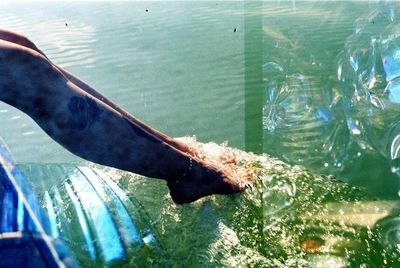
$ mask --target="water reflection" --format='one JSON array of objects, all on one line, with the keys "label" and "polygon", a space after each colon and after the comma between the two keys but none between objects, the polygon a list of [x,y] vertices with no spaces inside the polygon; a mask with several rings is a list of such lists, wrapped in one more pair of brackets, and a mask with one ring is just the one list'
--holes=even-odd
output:
[{"label": "water reflection", "polygon": [[[268,62],[263,65],[264,72],[263,76],[266,83],[266,100],[263,109],[263,124],[264,128],[272,132],[277,128],[291,127],[296,125],[300,125],[302,121],[307,119],[311,110],[309,103],[310,93],[310,87],[307,78],[303,75],[298,73],[292,74],[285,73],[283,67],[273,62]],[[320,116],[325,119],[330,116],[319,109]]]},{"label": "water reflection", "polygon": [[[211,197],[187,206],[179,207],[172,203],[167,193],[167,188],[158,181],[108,170],[114,179],[119,177],[119,183],[131,198],[140,200],[139,210],[150,214],[149,225],[158,230],[162,253],[154,254],[144,250],[126,260],[133,266],[142,258],[147,265],[166,267],[175,265],[204,267],[227,266],[281,267],[298,266],[370,266],[398,265],[398,240],[397,201],[391,201],[392,206],[379,202],[375,203],[367,202],[366,197],[355,189],[330,179],[317,176],[298,167],[293,167],[267,156],[256,156],[233,150],[239,159],[260,172],[247,192],[237,197]],[[351,159],[358,158],[363,150],[390,148],[390,159],[398,159],[399,144],[397,126],[390,123],[396,122],[398,113],[397,30],[395,13],[389,4],[376,3],[378,8],[367,16],[357,20],[353,33],[346,41],[345,48],[338,61],[337,76],[341,83],[340,92],[334,70],[328,74],[324,73],[332,60],[331,51],[325,51],[318,56],[312,51],[320,35],[311,39],[309,43],[299,39],[307,27],[299,31],[295,29],[294,39],[273,28],[264,27],[264,33],[278,41],[271,43],[277,48],[284,48],[284,53],[275,57],[271,56],[263,66],[265,89],[263,113],[266,149],[273,150],[285,160],[309,165],[322,160],[320,168],[342,170],[345,165],[355,168]],[[53,187],[51,197],[60,200],[56,207],[62,208],[61,194],[67,196],[68,189],[79,191],[73,184],[64,184],[60,189]],[[119,221],[125,223],[126,229],[118,232],[134,235],[131,224],[119,210]],[[199,57],[201,63],[211,50],[212,42]],[[86,243],[84,239],[75,245],[78,253]],[[105,34],[99,35],[113,43],[122,44]],[[153,240],[151,234],[141,238],[145,244]],[[221,67],[221,80],[226,84],[226,72]],[[170,51],[177,51],[185,57],[192,53],[184,53],[171,46]],[[119,202],[114,201],[114,208],[117,212],[121,207]],[[220,95],[228,92],[239,92],[228,87]],[[207,77],[195,71],[190,71],[197,77]],[[68,224],[62,223],[63,231],[68,232]],[[126,207],[127,198],[118,194]],[[295,7],[290,15],[295,16],[299,7]],[[69,243],[73,244],[80,239],[70,239]],[[174,87],[162,85],[164,95],[165,89]],[[201,45],[192,51],[202,51]],[[169,66],[176,66],[175,58]],[[166,38],[168,44],[177,44]],[[198,90],[203,97],[208,94]],[[190,126],[198,121],[188,121]],[[301,41],[309,45],[306,49]],[[236,58],[229,54],[225,58]],[[76,220],[79,216],[69,217]],[[127,25],[121,23],[121,29]],[[185,49],[193,47],[188,44]],[[83,49],[79,47],[69,49]]]},{"label": "water reflection", "polygon": [[361,146],[368,146],[374,150],[381,153],[394,163],[398,155],[398,128],[400,105],[400,45],[400,31],[399,22],[396,13],[397,3],[379,2],[373,11],[357,20],[353,34],[347,38],[343,57],[339,61],[338,73],[342,86],[344,109],[348,128],[351,134]]},{"label": "water reflection", "polygon": [[[232,154],[237,162],[232,171],[252,170],[247,182],[249,186],[246,192],[233,196],[211,196],[183,206],[178,206],[171,201],[164,182],[101,166],[80,167],[56,164],[31,164],[19,165],[30,182],[42,181],[40,185],[36,184],[35,189],[45,210],[50,214],[50,227],[59,230],[49,235],[60,236],[67,243],[83,266],[101,265],[172,267],[320,267],[329,263],[333,267],[372,265],[378,267],[394,267],[399,265],[399,223],[400,201],[369,201],[362,191],[332,179],[316,175],[298,166],[292,166],[266,155],[256,155],[214,143],[198,144],[193,139],[185,138],[203,154],[213,158]],[[110,241],[116,242],[109,250],[101,246]],[[95,202],[89,205],[88,198]],[[121,245],[125,250],[119,252]],[[6,194],[3,201],[9,199]]]},{"label": "water reflection", "polygon": [[[278,155],[290,163],[299,163],[309,165],[330,154],[332,150],[331,146],[323,146],[326,141],[326,136],[334,129],[335,123],[335,115],[332,106],[328,105],[332,102],[332,96],[328,89],[324,90],[317,88],[311,75],[291,71],[291,68],[275,62],[266,62],[263,66],[264,101],[263,110],[264,144],[264,150],[274,155]],[[325,94],[320,94],[322,90]],[[323,151],[319,150],[324,147]]]},{"label": "water reflection", "polygon": [[[384,182],[398,186],[398,177],[390,172],[389,162],[393,165],[400,161],[393,158],[399,143],[394,139],[399,134],[397,124],[400,119],[400,72],[399,19],[397,15],[400,6],[397,2],[387,1],[373,1],[368,3],[357,5],[358,12],[340,13],[341,17],[330,16],[321,22],[308,15],[311,9],[316,17],[328,9],[328,5],[318,3],[300,6],[290,12],[291,16],[286,16],[282,11],[290,8],[280,3],[276,11],[280,14],[276,18],[264,17],[267,29],[275,29],[265,32],[265,58],[263,69],[264,103],[263,109],[264,151],[293,164],[300,164],[324,174],[334,174],[339,178],[369,189],[374,194],[378,191],[387,196],[387,190],[383,187],[370,187],[370,182],[383,178]],[[362,172],[376,166],[376,174]],[[301,17],[301,25],[295,24],[296,20],[292,16]],[[353,15],[349,20],[344,19],[346,14]],[[340,7],[352,8],[350,3]],[[393,191],[392,195],[397,195],[397,191]]]},{"label": "water reflection", "polygon": [[400,154],[399,156],[400,144],[400,135],[397,135],[393,140],[391,146],[391,152],[390,150],[391,155],[391,159],[395,159],[399,158]]},{"label": "water reflection", "polygon": [[379,240],[383,247],[394,257],[399,258],[400,256],[400,217],[397,215],[391,215],[380,220],[376,223],[375,228],[378,233]]}]

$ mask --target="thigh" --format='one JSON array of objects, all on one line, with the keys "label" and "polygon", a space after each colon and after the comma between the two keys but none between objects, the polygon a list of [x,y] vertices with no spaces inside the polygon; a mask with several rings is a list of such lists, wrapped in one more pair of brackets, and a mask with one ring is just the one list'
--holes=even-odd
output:
[{"label": "thigh", "polygon": [[57,85],[67,83],[67,79],[45,58],[37,52],[28,48],[6,41],[0,40],[0,100],[5,102],[25,112],[30,109],[39,96],[43,98],[45,94],[51,96],[49,90],[53,91],[57,89]]},{"label": "thigh", "polygon": [[25,36],[20,34],[9,31],[2,29],[0,29],[0,39],[6,41],[31,49],[35,51],[36,51],[44,56],[45,56],[43,52],[30,40]]}]

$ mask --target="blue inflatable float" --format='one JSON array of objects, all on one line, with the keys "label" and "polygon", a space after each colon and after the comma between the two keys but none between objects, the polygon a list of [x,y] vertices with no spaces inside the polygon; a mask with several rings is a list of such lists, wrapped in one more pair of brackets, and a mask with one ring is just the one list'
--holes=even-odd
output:
[{"label": "blue inflatable float", "polygon": [[77,267],[104,266],[127,263],[132,256],[145,248],[145,250],[157,251],[157,244],[147,216],[137,201],[131,198],[107,175],[99,169],[67,164],[31,164],[17,165],[4,142],[0,138],[0,267]]}]

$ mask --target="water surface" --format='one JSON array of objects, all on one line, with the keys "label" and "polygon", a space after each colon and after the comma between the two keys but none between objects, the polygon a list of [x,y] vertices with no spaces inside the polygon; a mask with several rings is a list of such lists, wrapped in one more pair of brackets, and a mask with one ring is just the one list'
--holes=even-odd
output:
[{"label": "water surface", "polygon": [[[161,266],[246,266],[293,267],[329,264],[338,266],[369,267],[396,266],[399,262],[396,236],[399,186],[396,134],[398,105],[396,60],[399,6],[396,2],[321,1],[207,2],[171,2],[34,3],[0,3],[0,27],[26,34],[56,63],[79,76],[125,109],[152,126],[174,137],[195,135],[199,141],[227,142],[230,147],[241,149],[250,148],[270,155],[257,156],[235,151],[246,162],[261,172],[246,193],[235,197],[211,197],[187,206],[176,206],[170,200],[165,183],[120,172],[112,175],[128,193],[141,202],[158,232],[162,251],[159,255],[143,255],[132,259],[131,263],[142,257],[145,263]],[[0,133],[20,163],[32,162],[83,163],[81,159],[71,154],[54,142],[27,116],[6,104],[0,104]],[[332,174],[349,185],[316,174]],[[270,156],[275,157],[293,165],[300,164],[309,170],[284,164]],[[373,198],[393,200],[388,203],[372,203]],[[366,219],[355,223],[351,215]],[[379,225],[374,221],[389,216]],[[211,143],[211,151],[221,148]],[[351,186],[366,190],[361,192]]]},{"label": "water surface", "polygon": [[[150,125],[172,136],[197,135],[199,139],[220,142],[229,141],[232,146],[243,148],[243,10],[242,3],[214,2],[204,3],[188,2],[143,2],[59,3],[2,3],[0,11],[0,27],[25,34],[56,63],[77,75],[103,93],[120,106]],[[53,142],[26,116],[7,105],[1,104],[0,114],[2,125],[2,135],[20,162],[31,161],[75,162],[80,161]],[[33,148],[42,148],[34,154],[30,152]]]}]

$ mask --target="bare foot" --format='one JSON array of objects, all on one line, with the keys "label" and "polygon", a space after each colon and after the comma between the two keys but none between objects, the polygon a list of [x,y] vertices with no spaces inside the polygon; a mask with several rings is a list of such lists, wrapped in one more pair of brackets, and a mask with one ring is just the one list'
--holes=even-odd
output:
[{"label": "bare foot", "polygon": [[231,174],[226,170],[218,169],[208,165],[207,167],[200,165],[200,166],[192,168],[194,175],[187,178],[173,180],[169,180],[167,184],[169,188],[171,196],[174,202],[178,204],[189,203],[209,195],[216,194],[231,194],[240,192],[244,190],[234,178],[233,174]]}]

